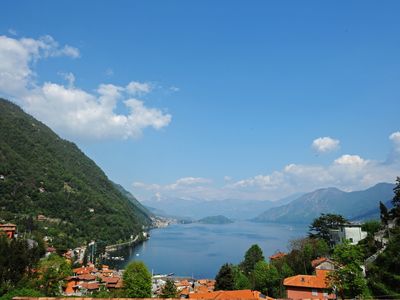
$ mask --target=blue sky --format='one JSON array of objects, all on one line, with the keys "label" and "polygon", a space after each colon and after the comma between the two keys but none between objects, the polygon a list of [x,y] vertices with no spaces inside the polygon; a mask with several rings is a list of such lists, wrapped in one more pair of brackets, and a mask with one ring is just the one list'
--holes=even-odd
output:
[{"label": "blue sky", "polygon": [[227,198],[258,199],[273,199],[326,186],[335,186],[347,190],[362,189],[381,181],[394,181],[400,167],[400,127],[397,110],[400,93],[400,25],[398,1],[121,1],[40,1],[12,1],[1,4],[3,13],[0,22],[0,95],[14,101],[65,138],[72,140],[105,171],[109,177],[131,191],[140,199],[176,197],[215,200]]}]

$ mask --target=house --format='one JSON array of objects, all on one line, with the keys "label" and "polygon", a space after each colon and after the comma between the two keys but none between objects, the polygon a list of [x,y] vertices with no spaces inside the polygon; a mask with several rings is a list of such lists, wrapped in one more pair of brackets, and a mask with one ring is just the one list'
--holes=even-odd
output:
[{"label": "house", "polygon": [[16,226],[15,224],[7,223],[5,224],[0,224],[0,234],[3,233],[5,233],[8,238],[11,239],[15,237],[16,231]]},{"label": "house", "polygon": [[90,274],[94,272],[97,272],[97,269],[95,269],[94,265],[90,265],[85,267],[85,266],[73,269],[73,272],[76,276],[86,274]]},{"label": "house", "polygon": [[67,296],[70,296],[76,293],[77,289],[77,285],[78,281],[75,277],[71,276],[68,276],[66,279],[67,281],[64,292]]},{"label": "house", "polygon": [[286,256],[286,253],[280,252],[278,252],[269,257],[270,261],[278,260]]},{"label": "house", "polygon": [[359,241],[367,237],[367,232],[361,230],[362,225],[353,223],[351,224],[346,224],[339,226],[339,229],[330,230],[330,234],[332,243],[335,245],[339,244],[346,240],[347,240],[351,243],[350,244],[354,245],[358,244]]},{"label": "house", "polygon": [[101,279],[102,283],[105,283],[107,288],[110,289],[115,289],[122,288],[123,284],[123,280],[118,276],[115,276],[111,277],[102,277]]},{"label": "house", "polygon": [[287,298],[294,300],[305,299],[318,299],[322,300],[331,299],[336,299],[335,295],[328,292],[329,287],[327,281],[327,277],[328,273],[334,269],[333,262],[327,258],[318,258],[320,259],[312,260],[312,264],[315,269],[315,275],[298,275],[285,278],[283,284],[285,286],[287,294]]},{"label": "house", "polygon": [[241,299],[248,300],[257,300],[261,299],[272,300],[274,299],[270,297],[268,297],[257,291],[249,290],[235,290],[231,291],[217,291],[205,293],[195,293],[189,294],[189,299],[200,299],[198,300],[205,299],[203,300],[219,299],[224,300],[222,299],[231,300]]},{"label": "house", "polygon": [[108,268],[110,267],[106,265],[102,265],[102,270],[100,271],[103,277],[112,277],[114,272],[114,271]]},{"label": "house", "polygon": [[334,262],[330,259],[325,257],[320,257],[316,259],[314,259],[311,263],[311,264],[314,269],[327,270],[334,270],[335,268]]}]

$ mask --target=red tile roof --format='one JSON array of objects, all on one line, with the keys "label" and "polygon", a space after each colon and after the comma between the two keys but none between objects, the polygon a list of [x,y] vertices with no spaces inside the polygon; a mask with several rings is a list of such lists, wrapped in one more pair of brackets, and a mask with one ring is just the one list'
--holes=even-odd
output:
[{"label": "red tile roof", "polygon": [[99,288],[100,287],[99,283],[96,282],[92,283],[87,283],[85,282],[81,284],[82,287],[87,289],[88,290],[95,290]]},{"label": "red tile roof", "polygon": [[282,252],[278,252],[269,257],[271,261],[272,260],[277,260],[282,258],[288,254]]},{"label": "red tile roof", "polygon": [[73,269],[73,272],[76,274],[80,275],[85,274],[90,274],[93,270],[94,272],[94,268],[92,267],[79,267],[81,268],[77,268]]},{"label": "red tile roof", "polygon": [[326,277],[329,272],[328,270],[316,270],[316,275],[298,275],[290,277],[284,279],[283,285],[286,286],[304,287],[313,288],[319,288],[323,289],[328,288],[328,285],[326,281]]},{"label": "red tile roof", "polygon": [[80,280],[88,281],[92,281],[96,279],[96,276],[89,274],[81,274],[83,275],[79,275],[78,278]]},{"label": "red tile roof", "polygon": [[333,261],[328,258],[324,257],[322,257],[312,260],[311,264],[313,268],[317,267],[319,265],[324,262],[328,262],[333,263]]},{"label": "red tile roof", "polygon": [[115,284],[121,279],[118,277],[103,277],[101,278],[102,282],[114,284]]},{"label": "red tile roof", "polygon": [[257,291],[247,290],[236,290],[232,291],[219,291],[204,293],[197,293],[189,294],[189,298],[194,299],[218,299],[222,300],[223,299],[229,300],[250,299],[248,300],[263,299],[271,300],[274,299],[269,297],[263,296],[266,298],[261,298],[260,295],[261,293]]}]

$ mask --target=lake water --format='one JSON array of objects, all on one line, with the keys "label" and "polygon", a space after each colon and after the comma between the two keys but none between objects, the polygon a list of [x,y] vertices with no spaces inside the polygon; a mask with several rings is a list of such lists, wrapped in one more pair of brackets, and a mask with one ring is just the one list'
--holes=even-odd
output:
[{"label": "lake water", "polygon": [[124,267],[129,261],[136,260],[144,261],[150,271],[161,274],[172,273],[181,276],[193,276],[197,278],[214,278],[220,267],[226,262],[236,264],[242,261],[246,250],[253,244],[258,244],[262,249],[266,258],[279,250],[286,252],[289,240],[307,235],[307,228],[303,226],[298,226],[275,224],[254,223],[242,221],[229,224],[219,225],[197,224],[175,224],[164,228],[151,230],[150,239],[142,244],[118,254],[129,257],[125,262],[118,263],[115,267]]}]

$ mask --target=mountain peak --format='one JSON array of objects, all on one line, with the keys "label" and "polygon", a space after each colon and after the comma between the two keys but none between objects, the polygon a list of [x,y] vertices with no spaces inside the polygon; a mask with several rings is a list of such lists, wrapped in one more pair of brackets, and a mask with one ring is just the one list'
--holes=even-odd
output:
[{"label": "mountain peak", "polygon": [[331,213],[340,214],[349,219],[364,215],[371,215],[371,211],[379,210],[379,201],[387,202],[393,197],[393,184],[385,183],[381,183],[362,191],[345,192],[337,188],[333,187],[318,189],[312,192],[306,194],[293,201],[288,204],[266,210],[253,220],[259,222],[308,223],[323,213]]}]

